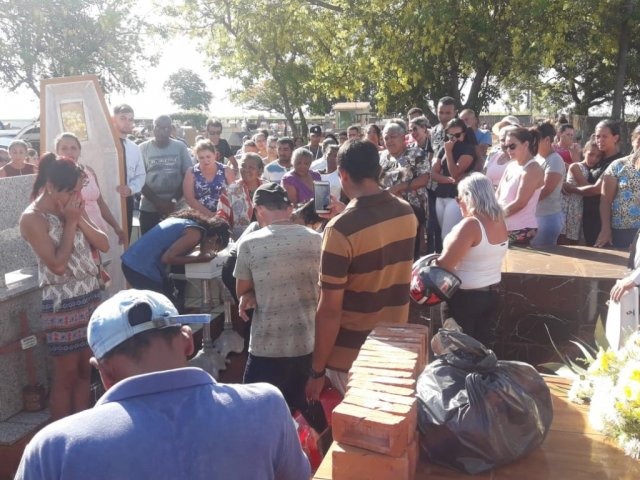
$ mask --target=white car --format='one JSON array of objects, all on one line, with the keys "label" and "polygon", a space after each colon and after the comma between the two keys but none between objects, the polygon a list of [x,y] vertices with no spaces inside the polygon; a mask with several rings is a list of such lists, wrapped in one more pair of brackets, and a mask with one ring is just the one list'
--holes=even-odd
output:
[{"label": "white car", "polygon": [[0,130],[0,148],[4,148],[7,149],[9,144],[14,140],[19,139],[26,142],[39,153],[40,141],[40,131],[39,122],[34,122],[18,130],[10,129]]}]

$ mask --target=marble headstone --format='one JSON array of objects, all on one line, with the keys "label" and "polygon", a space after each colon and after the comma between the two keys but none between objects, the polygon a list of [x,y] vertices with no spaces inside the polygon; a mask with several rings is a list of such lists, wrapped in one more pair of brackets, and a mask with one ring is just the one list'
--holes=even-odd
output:
[{"label": "marble headstone", "polygon": [[[23,410],[22,389],[28,384],[25,360],[27,353],[20,349],[2,353],[5,347],[16,346],[22,336],[20,320],[21,311],[27,314],[30,333],[41,332],[39,317],[40,313],[41,294],[38,288],[36,258],[29,245],[21,238],[18,223],[21,214],[29,202],[29,198],[35,175],[0,178],[0,279],[0,422]],[[38,384],[47,385],[46,351],[43,342],[39,341],[37,345],[29,350],[28,354],[33,356]]]}]

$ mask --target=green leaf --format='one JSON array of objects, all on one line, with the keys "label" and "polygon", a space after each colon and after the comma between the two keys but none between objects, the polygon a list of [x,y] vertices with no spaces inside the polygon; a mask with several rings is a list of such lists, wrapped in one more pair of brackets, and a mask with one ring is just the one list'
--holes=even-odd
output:
[{"label": "green leaf", "polygon": [[595,341],[597,347],[606,350],[610,348],[609,342],[606,336],[606,332],[603,324],[601,316],[597,317],[594,333],[594,337]]},{"label": "green leaf", "polygon": [[595,359],[594,357],[588,349],[590,347],[582,342],[573,340],[569,341],[577,346],[582,352],[585,357],[584,359],[588,364],[592,363]]}]

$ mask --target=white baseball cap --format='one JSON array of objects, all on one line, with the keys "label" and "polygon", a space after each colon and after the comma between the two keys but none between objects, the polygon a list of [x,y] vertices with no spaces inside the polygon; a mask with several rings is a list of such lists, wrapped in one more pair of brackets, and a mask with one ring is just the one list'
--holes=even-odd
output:
[{"label": "white baseball cap", "polygon": [[148,290],[129,289],[120,291],[97,307],[93,313],[89,322],[87,336],[89,345],[95,357],[99,359],[125,341],[139,333],[154,329],[160,329],[179,326],[185,324],[208,324],[211,320],[211,314],[201,314],[179,315],[177,310],[168,298],[162,294]]}]

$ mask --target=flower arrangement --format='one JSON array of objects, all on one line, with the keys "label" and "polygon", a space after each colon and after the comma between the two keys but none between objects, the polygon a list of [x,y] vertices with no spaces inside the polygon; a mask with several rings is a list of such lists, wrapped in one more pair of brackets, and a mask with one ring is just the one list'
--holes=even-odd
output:
[{"label": "flower arrangement", "polygon": [[581,342],[573,341],[585,356],[575,362],[555,349],[563,360],[563,364],[555,363],[542,365],[574,380],[567,397],[574,403],[589,404],[589,420],[593,428],[614,439],[627,455],[640,460],[640,332],[636,331],[628,337],[622,348],[616,351],[610,348],[600,321],[598,321],[595,334],[597,350]]}]

